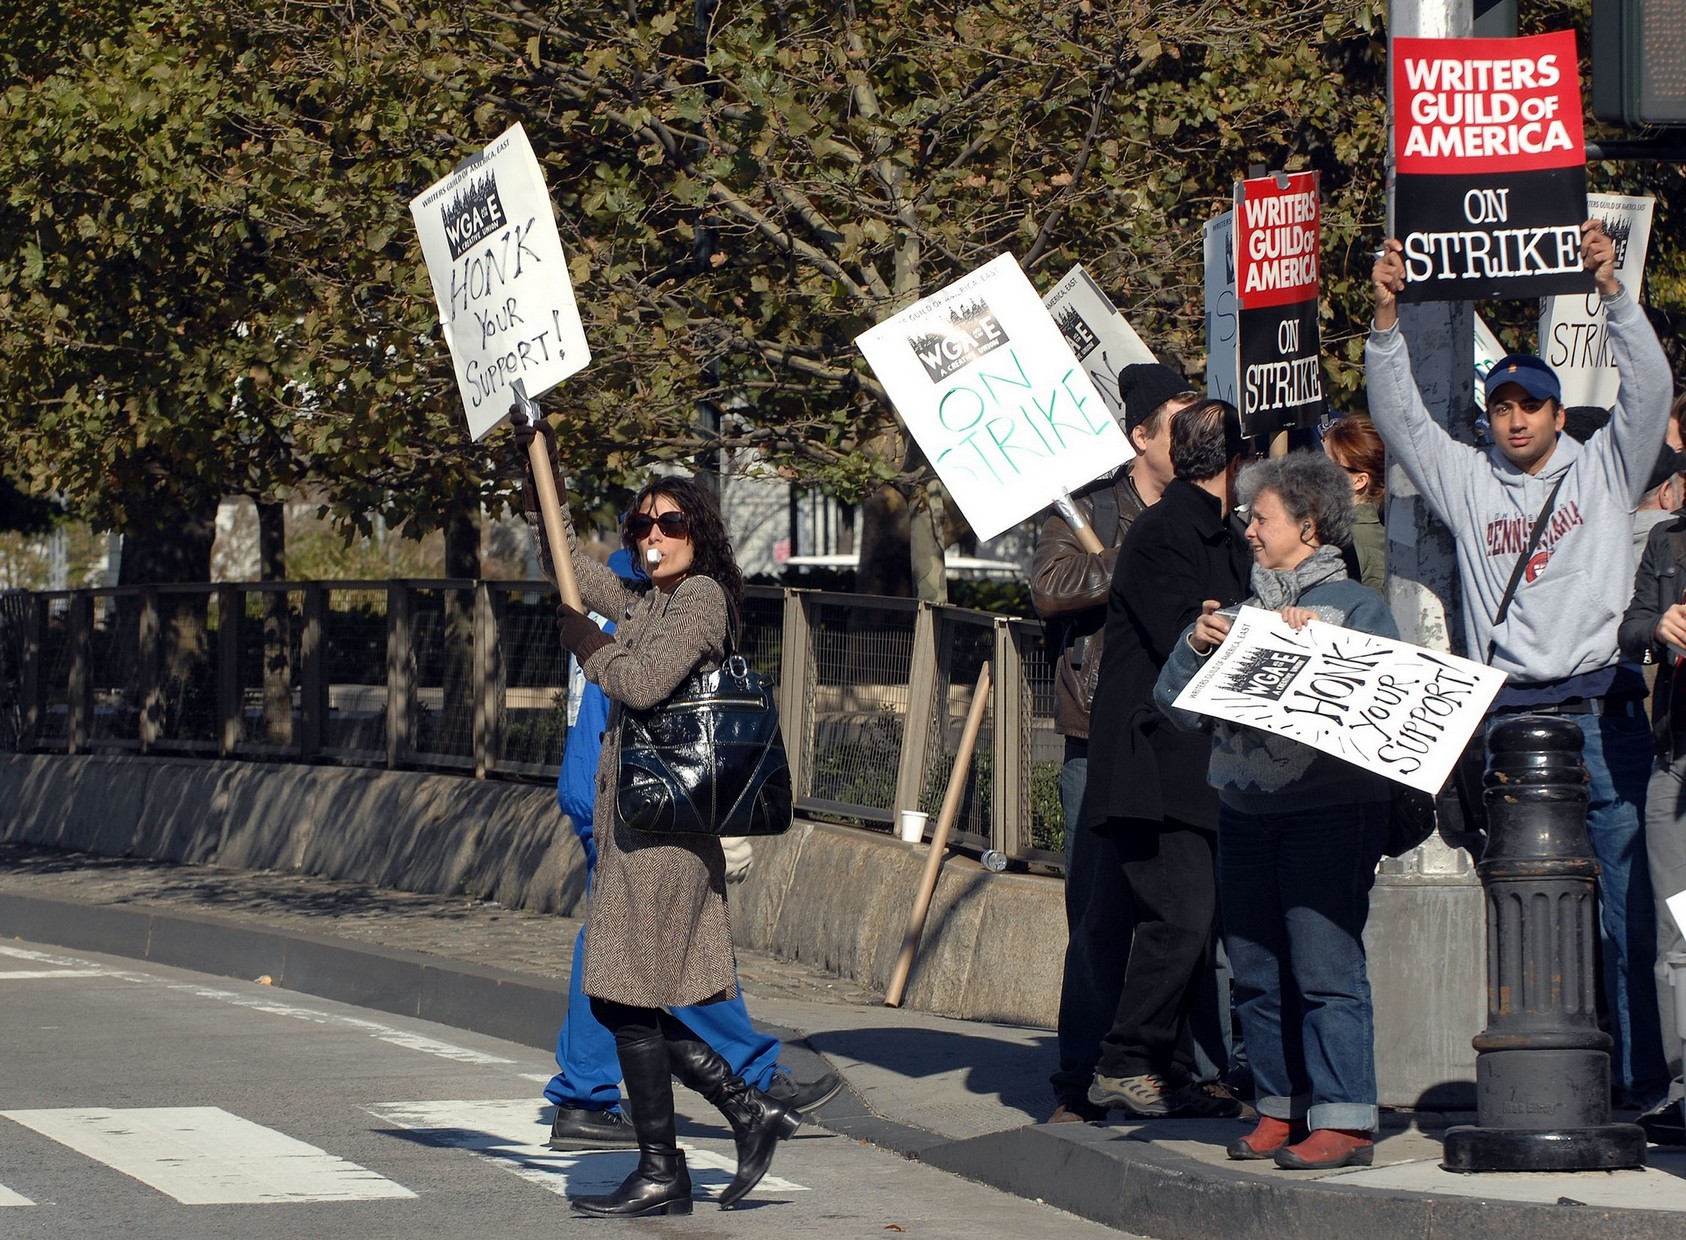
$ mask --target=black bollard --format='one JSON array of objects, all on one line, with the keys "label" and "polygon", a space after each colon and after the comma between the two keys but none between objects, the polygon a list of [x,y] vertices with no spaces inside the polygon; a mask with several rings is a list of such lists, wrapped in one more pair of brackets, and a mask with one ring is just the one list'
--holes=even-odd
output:
[{"label": "black bollard", "polygon": [[1635,1168],[1645,1166],[1646,1137],[1637,1125],[1610,1122],[1610,1037],[1597,1026],[1597,960],[1600,950],[1596,887],[1598,868],[1586,831],[1587,775],[1581,760],[1582,732],[1562,716],[1531,715],[1505,719],[1491,730],[1483,797],[1488,817],[1488,841],[1478,869],[1487,899],[1488,1026],[1472,1041],[1477,1051],[1477,1124],[1452,1127],[1444,1137],[1444,1168],[1455,1171],[1555,1171]]}]

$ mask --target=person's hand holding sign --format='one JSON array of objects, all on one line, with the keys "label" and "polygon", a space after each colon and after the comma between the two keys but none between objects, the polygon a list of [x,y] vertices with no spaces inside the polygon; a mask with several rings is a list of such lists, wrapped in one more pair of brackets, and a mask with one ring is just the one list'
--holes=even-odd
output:
[{"label": "person's hand holding sign", "polygon": [[1232,627],[1231,617],[1219,614],[1220,602],[1209,598],[1202,603],[1202,614],[1196,621],[1188,639],[1191,649],[1203,658],[1211,654],[1223,641]]},{"label": "person's hand holding sign", "polygon": [[524,499],[530,511],[536,511],[541,564],[556,584],[563,603],[575,612],[584,612],[571,560],[572,545],[553,468],[554,432],[533,402],[522,400],[511,406],[509,414],[512,436],[525,464]]},{"label": "person's hand holding sign", "polygon": [[1372,281],[1375,292],[1375,307],[1373,322],[1377,330],[1388,330],[1397,323],[1397,295],[1404,290],[1406,281],[1402,242],[1394,238],[1388,238],[1377,253],[1372,274]]},{"label": "person's hand holding sign", "polygon": [[1603,297],[1612,297],[1620,294],[1622,286],[1615,273],[1616,251],[1614,241],[1606,232],[1602,221],[1590,218],[1581,225],[1582,242],[1581,253],[1584,267],[1594,273],[1598,293]]},{"label": "person's hand holding sign", "polygon": [[1281,609],[1279,614],[1283,617],[1284,622],[1296,631],[1304,628],[1306,624],[1318,618],[1317,614],[1313,609],[1294,606],[1289,606]]},{"label": "person's hand holding sign", "polygon": [[1653,637],[1657,644],[1686,650],[1686,604],[1675,603],[1660,615],[1653,629]]}]

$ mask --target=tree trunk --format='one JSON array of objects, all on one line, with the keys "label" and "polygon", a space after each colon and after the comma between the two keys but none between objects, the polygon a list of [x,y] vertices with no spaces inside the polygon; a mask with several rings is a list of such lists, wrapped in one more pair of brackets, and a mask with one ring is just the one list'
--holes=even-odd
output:
[{"label": "tree trunk", "polygon": [[[177,593],[164,590],[158,596],[157,666],[142,667],[141,601],[138,596],[120,598],[117,613],[115,684],[124,686],[156,737],[214,739],[216,734],[216,699],[208,636],[208,591]],[[212,547],[216,531],[217,501],[208,501],[193,509],[166,513],[148,528],[125,535],[119,585],[209,584]]]},{"label": "tree trunk", "polygon": [[[263,592],[263,690],[265,733],[268,744],[290,745],[293,737],[292,673],[292,626],[288,592],[276,590]],[[260,581],[281,582],[286,580],[286,540],[284,504],[280,502],[258,502]]]},{"label": "tree trunk", "polygon": [[939,484],[933,482],[916,492],[910,508],[910,568],[917,596],[922,601],[945,604],[948,600],[944,532],[944,498]]},{"label": "tree trunk", "polygon": [[884,486],[869,496],[862,507],[862,525],[857,593],[903,597],[913,597],[913,578],[909,551],[910,525],[907,500],[894,486]]}]

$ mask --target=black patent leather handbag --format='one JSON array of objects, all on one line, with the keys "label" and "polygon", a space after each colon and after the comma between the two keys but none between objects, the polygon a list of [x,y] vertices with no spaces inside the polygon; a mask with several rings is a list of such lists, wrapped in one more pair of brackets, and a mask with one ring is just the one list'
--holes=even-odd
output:
[{"label": "black patent leather handbag", "polygon": [[772,835],[786,831],[792,822],[792,786],[772,686],[739,655],[731,654],[717,671],[692,674],[667,701],[645,712],[622,708],[616,802],[616,820],[637,831],[658,834],[733,836]]}]

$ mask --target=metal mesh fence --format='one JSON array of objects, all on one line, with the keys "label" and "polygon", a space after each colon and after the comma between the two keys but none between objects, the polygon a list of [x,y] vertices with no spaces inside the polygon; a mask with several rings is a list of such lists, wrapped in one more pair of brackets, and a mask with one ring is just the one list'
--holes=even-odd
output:
[{"label": "metal mesh fence", "polygon": [[69,730],[69,717],[71,648],[69,638],[69,618],[73,600],[67,593],[43,594],[46,610],[46,625],[41,637],[38,690],[39,700],[36,733],[38,742],[57,748],[67,745]]},{"label": "metal mesh fence", "polygon": [[496,765],[501,769],[533,774],[552,773],[560,763],[568,728],[569,659],[558,638],[555,601],[552,594],[493,583],[493,604],[504,683],[504,716],[497,731]]},{"label": "metal mesh fence", "polygon": [[94,621],[88,644],[87,674],[93,712],[87,722],[89,745],[98,748],[138,748],[140,720],[138,671],[141,598],[133,590],[120,595],[95,591]]},{"label": "metal mesh fence", "polygon": [[25,701],[24,668],[28,642],[28,628],[34,624],[34,600],[30,594],[20,591],[0,591],[0,751],[16,751],[23,741]]},{"label": "metal mesh fence", "polygon": [[285,756],[299,751],[304,591],[266,585],[242,590],[237,595],[241,607],[236,677],[239,706],[239,748],[243,754]]},{"label": "metal mesh fence", "polygon": [[1019,762],[1028,787],[1021,812],[1029,827],[1023,842],[1036,852],[1060,854],[1064,843],[1063,811],[1059,797],[1059,777],[1064,758],[1064,738],[1054,731],[1055,693],[1055,671],[1039,624],[1016,620],[1010,627],[1018,647],[1022,674],[1018,687],[1024,724],[1019,736]]},{"label": "metal mesh fence", "polygon": [[845,820],[891,822],[908,699],[916,605],[907,601],[859,598],[811,596],[811,723],[808,795],[798,803],[811,812]]},{"label": "metal mesh fence", "polygon": [[474,668],[474,591],[470,589],[441,589],[419,587],[409,591],[412,679],[410,748],[418,759],[437,765],[461,766],[473,764]]},{"label": "metal mesh fence", "polygon": [[[925,776],[917,807],[936,818],[942,807],[954,773],[959,747],[982,667],[992,658],[994,647],[994,615],[946,608],[938,618],[936,638],[936,675],[930,727],[925,738]],[[973,752],[961,800],[950,831],[955,841],[979,848],[990,846],[991,798],[994,794],[992,745],[996,720],[986,713]]]},{"label": "metal mesh fence", "polygon": [[154,677],[155,691],[149,698],[143,693],[142,710],[149,712],[153,729],[152,744],[168,751],[215,751],[217,740],[216,676],[221,642],[231,626],[223,624],[219,602],[208,587],[157,588],[156,614],[159,630]]},{"label": "metal mesh fence", "polygon": [[[553,779],[566,741],[569,662],[557,636],[553,592],[533,582],[361,582],[102,589],[0,599],[0,712],[26,678],[18,667],[31,636],[40,643],[26,675],[33,699],[18,717],[36,721],[28,743],[47,750],[149,748],[169,752],[226,752],[231,757],[319,758],[362,764],[482,769],[546,780]],[[997,847],[1038,863],[1057,863],[1063,838],[1057,787],[1064,742],[1053,732],[1053,673],[1036,623],[906,600],[750,588],[737,645],[755,669],[778,680],[795,674],[804,683],[787,701],[786,740],[799,773],[798,809],[810,817],[884,830],[900,804],[940,813],[981,666],[1001,654],[992,703],[964,778],[951,838],[961,848]],[[0,713],[0,749],[8,743],[4,713]]]},{"label": "metal mesh fence", "polygon": [[328,718],[323,748],[342,760],[372,762],[386,760],[387,666],[387,592],[372,587],[340,588],[329,586],[323,635],[324,671],[328,688]]},{"label": "metal mesh fence", "polygon": [[739,643],[739,650],[753,669],[777,684],[780,676],[783,651],[784,598],[782,590],[774,587],[747,587],[745,609]]}]

